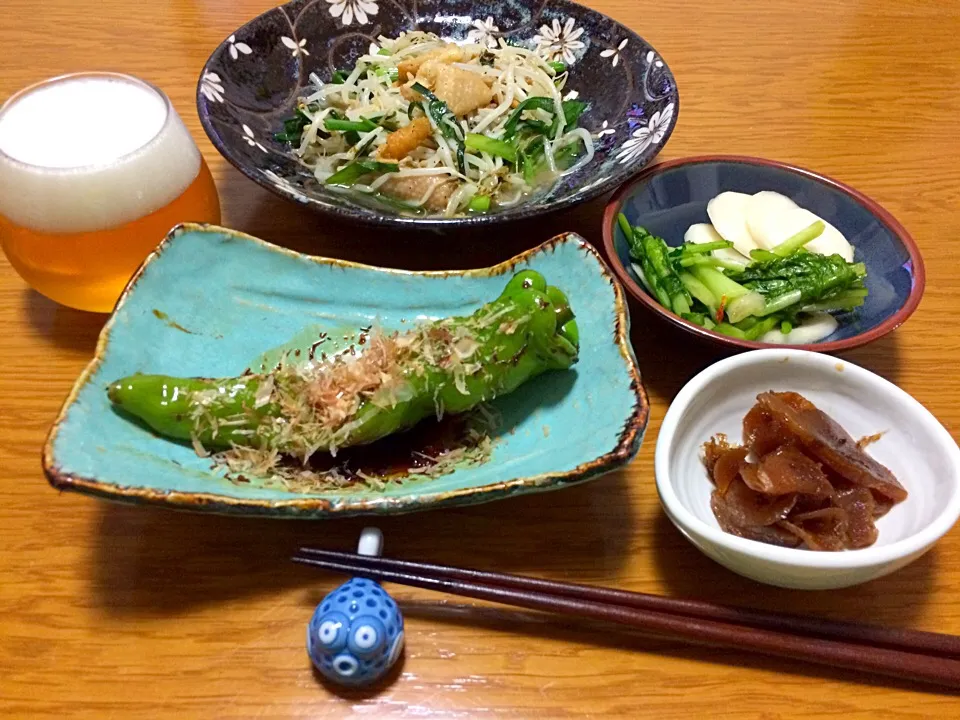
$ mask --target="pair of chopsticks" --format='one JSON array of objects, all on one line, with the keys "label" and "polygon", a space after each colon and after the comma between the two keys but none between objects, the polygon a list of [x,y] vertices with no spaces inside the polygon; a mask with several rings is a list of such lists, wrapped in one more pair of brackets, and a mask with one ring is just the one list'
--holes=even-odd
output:
[{"label": "pair of chopsticks", "polygon": [[884,675],[960,689],[960,637],[913,630],[888,628],[746,609],[639,593],[490,572],[302,547],[292,560],[331,571],[531,609],[619,623],[666,638]]}]

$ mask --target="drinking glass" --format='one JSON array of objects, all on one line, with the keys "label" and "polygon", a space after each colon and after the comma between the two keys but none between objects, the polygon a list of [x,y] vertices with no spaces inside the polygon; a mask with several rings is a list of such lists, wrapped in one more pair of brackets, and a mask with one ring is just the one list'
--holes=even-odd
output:
[{"label": "drinking glass", "polygon": [[104,72],[84,72],[53,78],[21,90],[0,107],[0,243],[9,262],[30,286],[56,302],[82,310],[110,312],[132,274],[172,227],[184,221],[219,223],[220,204],[212,176],[197,147],[166,95],[151,84],[129,75]]}]

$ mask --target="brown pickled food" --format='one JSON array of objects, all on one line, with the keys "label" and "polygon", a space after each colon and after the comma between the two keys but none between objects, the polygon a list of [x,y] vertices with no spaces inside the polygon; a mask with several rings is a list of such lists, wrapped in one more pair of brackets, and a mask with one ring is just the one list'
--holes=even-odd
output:
[{"label": "brown pickled food", "polygon": [[891,471],[866,453],[866,443],[858,443],[834,420],[797,392],[762,392],[743,420],[743,445],[732,445],[720,434],[704,444],[704,462],[714,486],[710,505],[721,528],[726,532],[764,543],[822,551],[868,548],[878,537],[875,521],[908,496]]}]

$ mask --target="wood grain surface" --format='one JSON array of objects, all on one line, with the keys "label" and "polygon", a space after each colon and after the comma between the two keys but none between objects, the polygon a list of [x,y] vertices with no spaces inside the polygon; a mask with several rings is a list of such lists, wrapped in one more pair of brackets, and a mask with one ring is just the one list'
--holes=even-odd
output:
[{"label": "wood grain surface", "polygon": [[[695,648],[589,625],[393,587],[407,617],[408,650],[391,683],[376,693],[336,693],[319,683],[304,652],[304,628],[317,601],[339,581],[285,560],[298,543],[352,548],[362,521],[290,522],[213,517],[114,505],[51,490],[40,473],[40,443],[74,379],[89,359],[104,318],[59,307],[28,289],[4,260],[0,274],[0,714],[15,718],[490,717],[916,717],[959,717],[957,696],[742,654]],[[678,127],[660,159],[721,152],[771,157],[812,168],[853,185],[882,203],[914,234],[927,261],[927,293],[916,315],[895,334],[846,356],[899,384],[935,413],[956,438],[960,429],[960,339],[956,320],[960,291],[960,4],[943,0],[844,0],[804,3],[788,0],[662,1],[592,0],[588,3],[636,29],[661,51],[677,77],[683,99]],[[740,578],[703,557],[670,525],[654,491],[653,458],[658,426],[671,399],[689,377],[719,357],[710,349],[634,310],[634,340],[653,408],[646,444],[631,467],[583,487],[486,505],[382,520],[388,551],[398,556],[952,633],[960,633],[960,530],[947,535],[930,554],[890,577],[842,592],[804,593],[768,588]],[[234,29],[271,5],[270,0],[4,0],[0,20],[0,99],[41,78],[80,69],[113,69],[141,75],[167,91],[215,171],[227,225],[295,249],[391,266],[415,268],[469,267],[502,260],[560,230],[575,230],[599,244],[602,201],[526,226],[447,239],[359,229],[333,222],[286,203],[249,182],[218,156],[199,127],[193,103],[198,72],[214,47]]]}]

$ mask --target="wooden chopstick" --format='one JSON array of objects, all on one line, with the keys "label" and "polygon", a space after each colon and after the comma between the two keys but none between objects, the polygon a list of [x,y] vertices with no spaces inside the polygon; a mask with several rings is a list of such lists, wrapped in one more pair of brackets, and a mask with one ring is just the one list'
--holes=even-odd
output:
[{"label": "wooden chopstick", "polygon": [[679,615],[617,604],[551,594],[546,592],[483,584],[428,574],[411,574],[379,566],[376,558],[365,558],[362,562],[350,561],[337,562],[320,558],[316,554],[302,553],[293,557],[294,561],[333,571],[532,609],[615,622],[666,637],[741,651],[748,651],[831,666],[960,688],[960,661],[931,655],[763,629],[702,618]]},{"label": "wooden chopstick", "polygon": [[300,548],[299,553],[340,563],[354,563],[398,571],[413,575],[427,575],[488,585],[545,593],[560,597],[585,600],[755,627],[768,630],[821,637],[918,653],[960,657],[960,636],[905,629],[889,628],[720,605],[702,601],[678,599],[648,594],[485,571],[310,548]]}]

